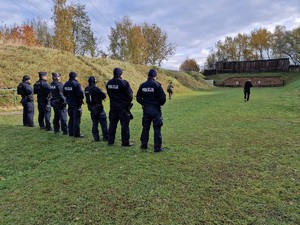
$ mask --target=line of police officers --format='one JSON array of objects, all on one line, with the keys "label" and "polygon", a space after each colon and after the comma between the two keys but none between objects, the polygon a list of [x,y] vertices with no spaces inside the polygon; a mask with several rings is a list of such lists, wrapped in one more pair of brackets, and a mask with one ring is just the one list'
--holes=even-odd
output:
[{"label": "line of police officers", "polygon": [[[106,90],[110,100],[109,123],[109,128],[107,128],[107,117],[102,102],[107,96],[102,90],[96,86],[96,79],[92,75],[88,80],[89,85],[83,91],[80,84],[77,80],[77,75],[74,71],[69,73],[69,80],[63,85],[60,81],[61,74],[57,73],[52,73],[53,82],[49,85],[47,82],[47,72],[39,72],[39,80],[31,88],[30,83],[30,77],[27,75],[23,76],[22,82],[17,86],[18,94],[22,96],[21,102],[23,106],[23,126],[34,127],[33,117],[34,115],[34,101],[33,94],[37,94],[38,110],[39,113],[38,118],[39,127],[48,131],[53,131],[50,120],[51,114],[51,107],[53,107],[54,115],[53,123],[54,133],[62,132],[65,136],[67,134],[76,138],[80,138],[85,136],[80,132],[80,124],[81,120],[83,99],[85,97],[91,117],[92,123],[92,132],[94,141],[100,141],[98,126],[100,122],[102,133],[102,140],[107,141],[109,146],[114,145],[117,125],[120,121],[121,128],[121,138],[122,146],[129,147],[133,145],[130,141],[130,132],[129,125],[130,121],[133,117],[130,111],[132,106],[133,92],[128,82],[122,78],[122,69],[117,67],[113,71],[113,77],[106,85]],[[145,151],[148,147],[150,125],[153,123],[154,137],[154,152],[163,152],[162,143],[161,127],[163,124],[161,106],[165,104],[166,100],[166,96],[161,84],[156,81],[157,73],[153,68],[148,73],[148,80],[140,85],[136,97],[137,102],[142,105],[143,110],[141,142],[141,149]],[[67,124],[67,112],[70,117]],[[68,109],[65,108],[68,104]]]}]

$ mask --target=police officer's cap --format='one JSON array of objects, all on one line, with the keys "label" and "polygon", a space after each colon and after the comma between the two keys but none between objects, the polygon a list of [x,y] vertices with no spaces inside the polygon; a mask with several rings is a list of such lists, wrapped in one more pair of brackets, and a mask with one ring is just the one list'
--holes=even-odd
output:
[{"label": "police officer's cap", "polygon": [[157,76],[157,72],[153,69],[150,69],[148,73],[148,77],[152,77],[153,78]]},{"label": "police officer's cap", "polygon": [[47,76],[47,72],[38,72],[40,78],[41,77]]},{"label": "police officer's cap", "polygon": [[78,75],[74,72],[70,72],[69,75],[70,80],[71,79],[75,79],[77,76]]},{"label": "police officer's cap", "polygon": [[26,75],[24,75],[22,79],[23,82],[25,82],[29,80],[30,80],[30,76]]},{"label": "police officer's cap", "polygon": [[58,73],[52,73],[52,78],[59,78],[60,76],[60,74]]},{"label": "police officer's cap", "polygon": [[94,76],[90,76],[88,79],[88,83],[96,83],[97,82],[95,77]]},{"label": "police officer's cap", "polygon": [[117,68],[119,67],[115,68],[113,72],[115,78],[116,77],[121,77],[122,73],[123,73],[121,68]]}]

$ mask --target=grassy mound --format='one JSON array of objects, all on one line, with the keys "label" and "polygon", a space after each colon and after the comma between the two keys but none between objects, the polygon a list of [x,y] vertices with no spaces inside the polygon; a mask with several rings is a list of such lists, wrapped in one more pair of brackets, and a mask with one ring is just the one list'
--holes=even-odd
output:
[{"label": "grassy mound", "polygon": [[[52,49],[42,48],[32,48],[21,46],[0,46],[0,88],[15,88],[21,80],[23,75],[27,74],[31,76],[33,83],[37,80],[39,71],[45,71],[49,73],[54,72],[58,72],[62,74],[62,82],[67,81],[69,72],[74,71],[78,73],[78,78],[84,88],[87,84],[88,77],[92,75],[96,77],[99,81],[98,85],[102,88],[104,88],[107,81],[113,77],[112,72],[115,67],[121,67],[123,70],[123,79],[128,80],[135,94],[140,84],[146,80],[149,67],[141,65],[137,65],[115,60],[98,58],[76,57],[72,54]],[[170,71],[162,69],[158,69],[158,80],[166,90],[169,81],[172,81],[175,87],[174,92],[179,93],[189,90],[209,89],[211,87],[201,78],[192,76],[186,73]],[[3,106],[9,106],[13,105],[11,93],[7,92],[2,93],[0,90],[0,104]],[[51,75],[48,79],[51,81]]]}]

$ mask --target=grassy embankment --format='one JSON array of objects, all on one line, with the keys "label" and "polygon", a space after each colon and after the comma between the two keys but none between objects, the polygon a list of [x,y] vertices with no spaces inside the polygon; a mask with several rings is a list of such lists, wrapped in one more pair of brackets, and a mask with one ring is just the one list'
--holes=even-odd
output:
[{"label": "grassy embankment", "polygon": [[[300,224],[300,159],[300,116],[300,80],[295,80],[286,86],[278,88],[253,88],[251,98],[248,103],[243,102],[242,89],[218,88],[209,91],[187,92],[179,95],[175,94],[173,100],[168,100],[163,108],[164,124],[162,129],[165,152],[154,155],[151,148],[146,154],[139,150],[139,138],[141,130],[141,108],[136,102],[133,109],[134,119],[131,123],[131,136],[136,145],[128,149],[120,148],[120,130],[114,147],[110,147],[103,143],[91,143],[91,124],[88,112],[84,106],[82,130],[87,136],[81,140],[42,131],[37,128],[21,127],[21,115],[0,116],[0,224],[174,224],[247,224],[264,225],[268,224],[287,225]],[[149,147],[153,147],[152,132]],[[108,109],[107,101],[104,108]]]},{"label": "grassy embankment", "polygon": [[[145,81],[149,67],[138,65],[134,65],[129,63],[108,59],[93,59],[85,57],[76,57],[71,54],[52,49],[40,48],[34,48],[11,46],[0,46],[0,88],[16,88],[18,84],[22,79],[22,76],[26,74],[30,75],[33,83],[38,79],[38,71],[45,71],[49,73],[54,72],[58,72],[62,74],[62,82],[67,81],[69,72],[74,71],[78,73],[78,78],[84,88],[87,84],[88,77],[92,75],[96,77],[99,81],[98,85],[102,88],[104,88],[106,82],[112,78],[112,72],[115,67],[121,67],[123,70],[123,78],[129,81],[135,93],[141,82]],[[163,87],[166,88],[169,81],[174,82],[176,93],[181,93],[191,89],[195,90],[204,89],[208,89],[209,87],[200,74],[195,76],[191,76],[185,73],[181,72],[163,70],[159,70],[158,81],[162,83]],[[0,111],[10,109],[13,104],[12,92],[4,91],[0,91]],[[47,79],[51,82],[51,74]],[[19,102],[19,97],[17,102]]]}]

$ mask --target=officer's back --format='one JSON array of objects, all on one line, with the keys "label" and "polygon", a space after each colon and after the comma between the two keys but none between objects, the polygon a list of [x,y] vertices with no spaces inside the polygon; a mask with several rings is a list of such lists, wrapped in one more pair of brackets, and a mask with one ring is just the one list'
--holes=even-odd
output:
[{"label": "officer's back", "polygon": [[34,85],[34,94],[37,94],[37,100],[39,104],[47,104],[49,99],[50,90],[50,86],[47,82],[47,73],[45,72],[39,72],[39,79]]},{"label": "officer's back", "polygon": [[106,98],[106,94],[105,93],[101,91],[101,89],[96,86],[96,80],[94,76],[90,76],[88,80],[89,85],[85,88],[86,100],[87,104],[96,105],[102,104],[102,101]]},{"label": "officer's back", "polygon": [[22,81],[19,85],[17,89],[19,95],[21,95],[22,99],[24,99],[30,102],[33,101],[33,91],[32,86],[31,88],[29,81],[30,83],[30,77],[28,75],[24,75]]},{"label": "officer's back", "polygon": [[69,77],[70,78],[64,85],[63,89],[63,93],[66,98],[67,103],[69,106],[70,107],[79,107],[82,105],[82,101],[84,98],[84,94],[81,88],[81,87],[80,83],[76,80],[77,74],[74,72],[70,72]]},{"label": "officer's back", "polygon": [[[60,75],[56,73],[52,73],[52,76],[54,80],[53,81],[50,85],[50,90],[52,98],[57,99],[58,99],[58,100],[62,98],[64,99],[64,96],[62,94],[63,89],[63,85],[58,79],[59,76],[60,78]],[[55,78],[57,79],[54,79]]]},{"label": "officer's back", "polygon": [[165,103],[166,101],[166,96],[162,88],[160,83],[155,81],[155,79],[150,76],[147,81],[141,84],[137,94],[137,101],[141,104],[146,107],[149,106],[159,107]]},{"label": "officer's back", "polygon": [[246,90],[250,90],[251,86],[252,88],[253,86],[250,80],[247,80],[244,85],[244,89]]},{"label": "officer's back", "polygon": [[130,87],[129,83],[121,78],[122,72],[123,71],[119,68],[115,68],[114,71],[114,77],[110,80],[108,82],[106,86],[108,97],[109,95],[110,101],[110,106],[113,107],[128,107],[128,106],[131,102],[133,98],[132,90]]}]

